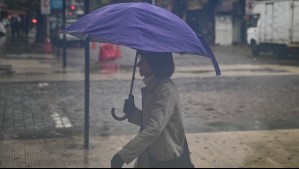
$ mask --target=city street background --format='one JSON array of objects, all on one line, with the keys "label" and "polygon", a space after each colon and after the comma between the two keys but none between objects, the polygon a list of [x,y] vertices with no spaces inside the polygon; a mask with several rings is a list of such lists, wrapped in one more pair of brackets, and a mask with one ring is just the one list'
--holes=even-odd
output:
[{"label": "city street background", "polygon": [[[12,45],[8,37],[1,39],[0,74],[0,127],[1,151],[1,167],[26,167],[65,166],[70,167],[81,166],[90,167],[109,166],[109,161],[114,153],[138,132],[139,128],[128,123],[115,121],[110,114],[111,108],[115,107],[120,114],[124,101],[128,96],[135,51],[121,46],[122,57],[116,60],[99,62],[99,43],[96,48],[91,48],[90,130],[91,144],[90,159],[81,163],[66,162],[71,157],[75,159],[80,158],[82,154],[84,121],[84,50],[81,46],[70,45],[67,50],[67,68],[63,70],[61,60],[55,54],[35,54],[27,48],[22,39]],[[299,109],[298,105],[299,95],[299,61],[297,56],[290,56],[283,59],[274,59],[271,54],[265,53],[258,57],[251,56],[249,48],[245,45],[224,47],[216,46],[211,47],[222,69],[222,76],[217,77],[208,58],[190,55],[174,55],[176,67],[176,72],[173,78],[179,89],[181,95],[183,115],[185,126],[191,147],[199,159],[194,159],[194,163],[199,167],[275,167],[286,166],[291,167],[298,166],[298,147]],[[137,107],[141,105],[141,97],[140,88],[144,86],[138,72],[133,92]],[[252,152],[257,149],[267,154],[257,153],[249,159],[242,161],[239,153]],[[242,138],[244,143],[261,138],[258,147],[242,147]],[[22,162],[22,154],[28,152],[25,148],[31,149],[38,154]],[[226,158],[221,149],[230,148],[235,154]],[[107,153],[105,159],[101,159],[99,163],[89,163],[88,160],[93,161],[101,157],[100,153]],[[66,149],[65,154],[60,157],[54,152]],[[283,156],[272,155],[283,150]],[[110,141],[111,145],[101,145]],[[49,144],[53,148],[43,147]],[[59,158],[68,158],[60,162]],[[276,146],[276,150],[269,150]],[[40,159],[42,154],[46,157]],[[259,147],[265,144],[266,147]],[[237,145],[241,146],[241,151]]]},{"label": "city street background", "polygon": [[[292,168],[299,167],[299,59],[298,53],[299,35],[299,0],[270,1],[256,0],[134,0],[134,2],[145,2],[166,9],[184,20],[196,34],[202,35],[210,45],[223,74],[217,77],[210,59],[200,56],[174,54],[176,69],[173,79],[180,92],[184,125],[193,163],[198,168]],[[120,48],[120,57],[107,61],[100,60],[100,43],[90,43],[90,97],[89,150],[84,145],[85,110],[84,106],[85,54],[83,41],[75,37],[66,36],[67,50],[65,69],[63,62],[63,51],[64,41],[61,31],[86,14],[101,7],[120,2],[133,2],[129,0],[0,0],[0,168],[84,168],[110,167],[110,161],[115,154],[139,132],[139,128],[125,121],[120,122],[113,119],[110,110],[116,107],[117,114],[121,117],[124,101],[128,97],[136,51],[122,46]],[[137,70],[133,93],[137,107],[141,108],[141,94],[140,89],[145,86]],[[133,163],[123,167],[133,167]]]}]

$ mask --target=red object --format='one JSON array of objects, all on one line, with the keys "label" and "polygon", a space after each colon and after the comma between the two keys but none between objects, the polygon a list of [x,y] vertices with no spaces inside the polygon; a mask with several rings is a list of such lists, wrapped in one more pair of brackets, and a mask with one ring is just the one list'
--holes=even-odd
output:
[{"label": "red object", "polygon": [[38,20],[34,18],[33,20],[32,18],[32,23],[36,24],[38,21]]},{"label": "red object", "polygon": [[53,52],[52,46],[51,42],[49,38],[45,39],[43,46],[43,49],[45,53],[50,54]]},{"label": "red object", "polygon": [[74,6],[73,4],[71,7],[72,10],[75,10],[76,8],[75,4]]},{"label": "red object", "polygon": [[96,49],[97,45],[96,46],[96,42],[92,42],[91,48],[94,49]]},{"label": "red object", "polygon": [[116,54],[114,48],[112,44],[104,43],[106,44],[102,44],[100,47],[100,51],[99,60],[102,61],[110,60],[115,59]]},{"label": "red object", "polygon": [[121,58],[121,50],[119,45],[116,45],[116,58]]}]

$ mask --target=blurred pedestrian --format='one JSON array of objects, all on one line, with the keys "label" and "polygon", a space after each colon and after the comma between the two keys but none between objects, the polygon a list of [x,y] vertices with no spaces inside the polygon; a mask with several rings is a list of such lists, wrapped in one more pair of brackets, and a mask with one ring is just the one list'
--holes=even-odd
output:
[{"label": "blurred pedestrian", "polygon": [[16,16],[16,22],[17,20],[16,25],[16,33],[18,39],[20,36],[21,20],[22,19],[18,16]]},{"label": "blurred pedestrian", "polygon": [[10,24],[11,28],[11,37],[13,42],[16,38],[17,37],[21,36],[20,35],[20,25],[19,20],[17,16],[12,16]]},{"label": "blurred pedestrian", "polygon": [[16,29],[16,20],[14,16],[12,16],[11,19],[10,23],[11,33],[11,37],[13,41],[15,39]]},{"label": "blurred pedestrian", "polygon": [[128,164],[137,158],[135,165],[136,168],[189,168],[194,167],[190,159],[190,155],[184,129],[181,111],[179,92],[175,84],[171,79],[175,69],[172,53],[140,52],[139,60],[138,64],[140,76],[144,77],[144,82],[146,87],[141,89],[142,95],[142,111],[135,107],[134,95],[130,95],[129,99],[125,100],[123,111],[128,117],[128,121],[141,127],[139,134],[126,145],[115,155],[111,161],[111,168],[118,168],[122,167],[124,163]]}]

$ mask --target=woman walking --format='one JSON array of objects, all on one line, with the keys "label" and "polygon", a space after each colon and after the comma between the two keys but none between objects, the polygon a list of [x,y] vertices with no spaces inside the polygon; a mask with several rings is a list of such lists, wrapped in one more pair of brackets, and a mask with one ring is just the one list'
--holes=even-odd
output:
[{"label": "woman walking", "polygon": [[137,125],[141,127],[139,134],[126,145],[115,155],[111,161],[111,166],[114,168],[118,168],[122,167],[124,163],[130,164],[136,157],[137,159],[135,166],[137,168],[171,168],[194,167],[190,159],[188,145],[186,139],[182,118],[179,93],[175,84],[171,79],[175,69],[172,53],[167,53],[145,52],[140,51],[139,61],[137,65],[139,69],[140,76],[144,77],[143,81],[144,81],[146,87],[141,89],[142,95],[142,110],[136,108],[133,94],[125,102],[123,111],[128,117],[129,122]]}]

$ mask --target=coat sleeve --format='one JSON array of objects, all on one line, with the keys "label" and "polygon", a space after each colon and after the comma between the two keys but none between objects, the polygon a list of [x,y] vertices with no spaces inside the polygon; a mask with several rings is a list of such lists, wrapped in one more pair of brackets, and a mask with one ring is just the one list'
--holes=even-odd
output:
[{"label": "coat sleeve", "polygon": [[174,111],[175,107],[175,103],[174,94],[169,87],[161,85],[162,86],[157,86],[153,93],[155,97],[150,112],[149,122],[147,126],[133,139],[126,145],[118,153],[124,161],[124,162],[128,164],[130,163],[141,154],[147,150],[158,138],[160,136],[167,125]]},{"label": "coat sleeve", "polygon": [[129,122],[138,126],[142,126],[141,125],[142,111],[138,109],[129,117],[131,118],[128,118],[128,120]]}]

